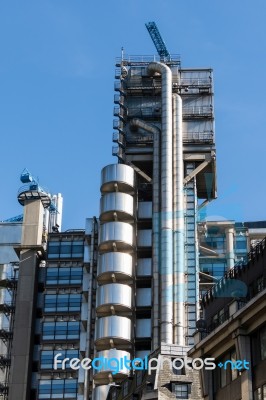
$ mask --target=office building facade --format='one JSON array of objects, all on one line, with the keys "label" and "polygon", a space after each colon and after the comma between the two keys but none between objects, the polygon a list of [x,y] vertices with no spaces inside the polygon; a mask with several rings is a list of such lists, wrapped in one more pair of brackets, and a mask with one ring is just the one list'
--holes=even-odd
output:
[{"label": "office building facade", "polygon": [[266,301],[266,277],[265,238],[248,253],[247,262],[243,265],[236,266],[226,273],[224,277],[203,296],[203,319],[198,322],[198,328],[195,337],[195,345],[189,352],[190,357],[211,357],[215,358],[216,368],[211,371],[201,370],[202,395],[203,399],[215,399],[220,400],[224,399],[261,400],[265,399],[266,393],[266,379],[265,375],[266,357],[266,317],[265,313]]}]

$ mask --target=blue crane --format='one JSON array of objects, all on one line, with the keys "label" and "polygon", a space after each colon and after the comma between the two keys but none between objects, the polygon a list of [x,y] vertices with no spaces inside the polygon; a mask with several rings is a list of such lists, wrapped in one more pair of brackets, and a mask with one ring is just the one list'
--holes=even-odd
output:
[{"label": "blue crane", "polygon": [[164,41],[161,36],[158,28],[155,22],[149,22],[145,24],[145,25],[156,48],[157,51],[161,59],[166,59],[170,60],[170,55],[167,49]]}]

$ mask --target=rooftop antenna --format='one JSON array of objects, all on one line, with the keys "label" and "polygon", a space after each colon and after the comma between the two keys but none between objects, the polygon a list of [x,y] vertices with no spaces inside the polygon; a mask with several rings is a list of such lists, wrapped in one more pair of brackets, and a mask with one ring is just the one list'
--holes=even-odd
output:
[{"label": "rooftop antenna", "polygon": [[155,22],[149,22],[145,24],[145,25],[156,48],[161,60],[165,61],[166,60],[170,61],[170,54],[167,49],[166,45],[163,39],[162,38],[158,28]]}]

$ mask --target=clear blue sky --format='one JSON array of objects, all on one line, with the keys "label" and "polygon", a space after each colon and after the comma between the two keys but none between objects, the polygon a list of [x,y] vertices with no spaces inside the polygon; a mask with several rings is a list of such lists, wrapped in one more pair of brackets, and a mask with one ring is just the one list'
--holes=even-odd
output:
[{"label": "clear blue sky", "polygon": [[60,192],[64,195],[63,229],[84,227],[84,218],[99,214],[99,192],[100,172],[102,167],[117,160],[111,154],[113,109],[114,61],[123,45],[127,54],[152,54],[156,52],[144,24],[155,20],[170,52],[181,53],[183,67],[214,67],[215,90],[216,138],[218,172],[218,199],[208,208],[208,214],[240,220],[266,220],[265,198],[266,194],[265,174],[266,136],[264,121],[266,109],[266,45],[265,0],[188,0],[184,1],[172,0],[149,1],[137,0],[94,1],[82,0],[45,0],[7,1],[1,0],[0,5],[0,107],[1,180],[0,220],[22,213],[22,207],[17,203],[16,196],[20,184],[19,176],[25,166],[53,193]]}]

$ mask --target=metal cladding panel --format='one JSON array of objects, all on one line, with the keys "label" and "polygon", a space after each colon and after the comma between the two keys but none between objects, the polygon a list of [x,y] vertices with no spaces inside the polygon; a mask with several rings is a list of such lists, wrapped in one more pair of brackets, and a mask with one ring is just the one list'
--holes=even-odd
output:
[{"label": "metal cladding panel", "polygon": [[147,306],[151,306],[151,288],[138,288],[136,292],[136,302],[137,306],[141,306],[142,307]]},{"label": "metal cladding panel", "polygon": [[97,340],[101,338],[109,337],[114,338],[121,338],[130,342],[131,338],[131,320],[125,317],[119,316],[109,316],[107,317],[102,317],[96,321],[96,332],[95,339]]},{"label": "metal cladding panel", "polygon": [[81,330],[80,334],[80,338],[79,341],[80,351],[84,351],[86,350],[87,342],[87,334],[86,332],[82,332]]},{"label": "metal cladding panel", "polygon": [[22,227],[22,223],[0,223],[0,264],[5,264],[11,262],[16,262],[19,260],[13,248],[13,245],[17,245],[21,243]]},{"label": "metal cladding panel", "polygon": [[137,276],[151,276],[152,274],[152,259],[150,258],[143,258],[137,260]]},{"label": "metal cladding panel", "polygon": [[3,264],[11,262],[18,262],[19,260],[14,250],[12,245],[0,245],[0,264]]},{"label": "metal cladding panel", "polygon": [[105,214],[111,214],[110,216],[113,220],[112,216],[115,211],[118,215],[119,220],[128,216],[134,217],[134,200],[132,196],[128,194],[124,193],[120,193],[108,193],[102,196],[100,202],[100,212],[101,214],[100,219],[108,218],[108,215],[105,218]]},{"label": "metal cladding panel", "polygon": [[118,283],[111,283],[98,287],[97,292],[96,303],[96,307],[98,307],[107,304],[119,304],[129,308],[131,308],[132,304],[132,289],[130,286]]},{"label": "metal cladding panel", "polygon": [[88,235],[92,233],[93,227],[93,218],[86,218],[85,225],[85,234]]},{"label": "metal cladding panel", "polygon": [[125,253],[115,252],[110,252],[112,253],[107,253],[99,256],[98,263],[98,267],[97,274],[98,276],[102,274],[109,273],[118,273],[125,274],[131,276],[132,276],[133,270],[133,260],[131,255]]},{"label": "metal cladding panel", "polygon": [[138,218],[141,219],[151,219],[152,217],[152,202],[139,202],[138,207]]},{"label": "metal cladding panel", "polygon": [[[96,358],[104,358],[109,360],[113,358],[116,358],[117,360],[124,359],[124,356],[127,360],[131,360],[131,356],[129,352],[121,350],[115,349],[109,349],[111,350],[106,350],[96,353]],[[94,370],[94,375],[103,372],[112,372],[109,366],[109,368],[108,369],[108,364],[104,365],[103,365],[100,371],[96,370]],[[129,374],[129,369],[125,367],[124,362],[123,364],[123,368],[119,369],[119,373],[123,373],[127,375]]]},{"label": "metal cladding panel", "polygon": [[109,223],[102,224],[100,228],[100,237],[99,246],[102,247],[101,245],[106,242],[122,242],[130,246],[133,246],[134,242],[133,232],[133,228],[130,224],[122,222],[107,222]]},{"label": "metal cladding panel", "polygon": [[137,238],[138,246],[141,247],[151,247],[152,245],[152,230],[140,230],[139,229]]},{"label": "metal cladding panel", "polygon": [[84,249],[84,263],[90,263],[91,261],[91,249],[89,245],[85,244]]},{"label": "metal cladding panel", "polygon": [[3,244],[20,244],[21,240],[22,227],[22,223],[6,223],[2,222],[4,223],[0,223],[0,243]]},{"label": "metal cladding panel", "polygon": [[151,337],[151,319],[137,319],[136,322],[136,336],[137,338],[144,337]]},{"label": "metal cladding panel", "polygon": [[119,191],[130,192],[134,191],[135,181],[135,174],[133,168],[127,165],[123,164],[112,164],[107,166],[102,169],[101,178],[101,192],[114,192],[115,190],[114,183],[117,183],[117,187],[121,190]]}]

